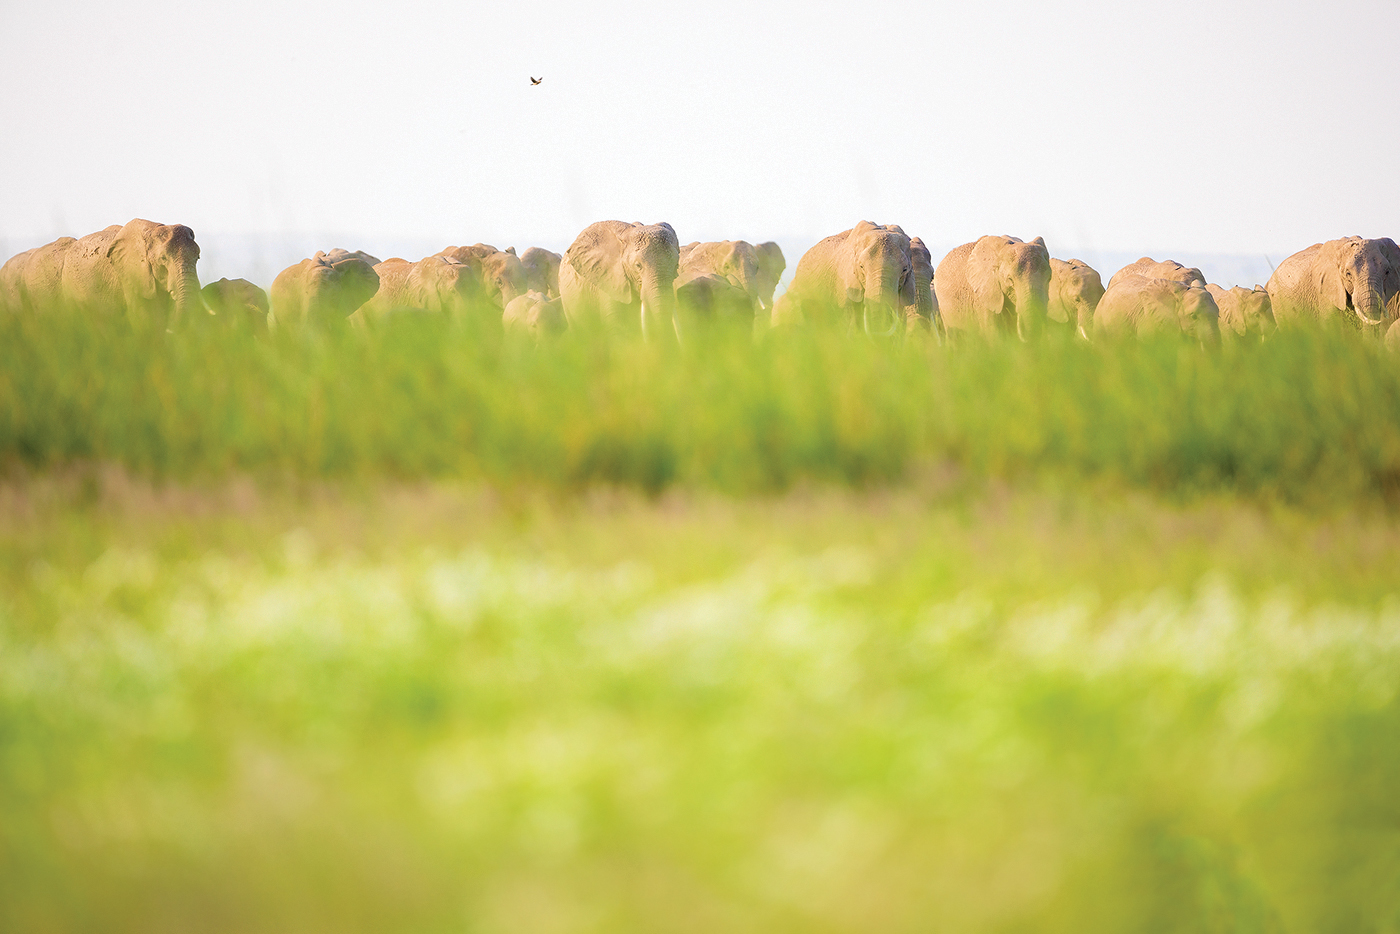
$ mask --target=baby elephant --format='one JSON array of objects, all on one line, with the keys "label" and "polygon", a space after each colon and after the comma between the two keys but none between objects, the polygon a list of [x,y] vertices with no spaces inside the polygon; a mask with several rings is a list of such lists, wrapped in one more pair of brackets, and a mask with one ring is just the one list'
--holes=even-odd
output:
[{"label": "baby elephant", "polygon": [[739,322],[751,328],[755,317],[755,301],[753,293],[717,274],[699,274],[682,280],[678,279],[675,288],[679,313],[684,317],[686,323]]},{"label": "baby elephant", "polygon": [[1265,287],[1256,285],[1252,291],[1237,286],[1227,290],[1214,284],[1208,284],[1207,289],[1214,299],[1219,310],[1219,325],[1222,336],[1227,338],[1240,337],[1260,338],[1273,332],[1276,328],[1270,297]]},{"label": "baby elephant", "polygon": [[242,278],[232,279],[222,278],[203,287],[201,295],[207,309],[222,323],[234,327],[252,327],[258,330],[264,330],[268,324],[269,302],[266,292],[256,285]]},{"label": "baby elephant", "polygon": [[1101,336],[1150,335],[1182,333],[1192,336],[1203,342],[1213,342],[1219,339],[1218,317],[1220,312],[1210,293],[1200,284],[1135,275],[1130,275],[1112,282],[1100,302],[1093,318],[1093,333],[1096,338]]},{"label": "baby elephant", "polygon": [[1087,339],[1093,327],[1094,314],[1105,292],[1105,288],[1097,271],[1079,259],[1063,260],[1050,258],[1051,276],[1047,317],[1054,328],[1059,328],[1069,333],[1076,333]]},{"label": "baby elephant", "polygon": [[557,297],[550,298],[543,292],[532,290],[507,302],[503,316],[503,325],[506,332],[531,336],[537,340],[562,332],[567,326],[561,299]]}]

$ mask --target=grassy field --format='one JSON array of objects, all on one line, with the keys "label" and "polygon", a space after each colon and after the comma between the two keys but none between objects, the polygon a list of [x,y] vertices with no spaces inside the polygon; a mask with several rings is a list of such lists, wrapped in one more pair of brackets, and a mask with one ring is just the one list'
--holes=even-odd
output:
[{"label": "grassy field", "polygon": [[1303,334],[1205,352],[1182,344],[928,347],[809,335],[755,343],[721,336],[683,353],[593,338],[535,347],[441,323],[414,321],[371,335],[257,336],[209,327],[178,335],[101,331],[58,317],[0,324],[0,930],[177,932],[1400,931],[1400,562],[1400,365],[1352,334]]},{"label": "grassy field", "polygon": [[1344,504],[1400,493],[1400,368],[1379,344],[1352,333],[1289,333],[1263,344],[1231,344],[1209,353],[1180,341],[1095,347],[1079,341],[963,347],[952,352],[917,341],[891,345],[817,331],[754,340],[722,333],[682,351],[575,334],[541,347],[503,339],[499,333],[421,316],[374,333],[256,334],[203,323],[178,335],[133,332],[120,321],[106,328],[58,315],[0,319],[0,466],[34,472],[77,463],[116,464],[147,478],[185,480],[251,475],[259,479],[464,479],[571,491],[604,483],[658,492],[671,487],[769,494],[806,481],[870,488],[934,472],[973,480],[1055,477],[1069,483],[1103,479],[1177,495],[1219,491],[1257,498]]}]

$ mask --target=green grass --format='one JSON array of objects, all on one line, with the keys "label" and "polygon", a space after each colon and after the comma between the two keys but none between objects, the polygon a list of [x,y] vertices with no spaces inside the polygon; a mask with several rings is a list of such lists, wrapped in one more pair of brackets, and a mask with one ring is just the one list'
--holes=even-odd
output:
[{"label": "green grass", "polygon": [[440,320],[408,318],[375,333],[281,334],[260,337],[203,323],[180,334],[142,333],[56,315],[0,319],[0,465],[14,472],[83,463],[114,464],[153,479],[206,480],[243,475],[265,479],[463,479],[571,490],[601,484],[660,491],[675,486],[743,494],[781,491],[806,481],[870,488],[937,473],[973,481],[1054,476],[1068,483],[1099,479],[1176,494],[1219,491],[1255,498],[1349,504],[1400,491],[1400,365],[1377,344],[1346,333],[1284,333],[1264,344],[1232,344],[1210,353],[1176,341],[1096,347],[1081,343],[971,345],[951,351],[916,341],[896,346],[822,332],[695,341],[685,352],[578,334],[538,347]]},{"label": "green grass", "polygon": [[807,493],[756,502],[698,496],[558,498],[433,486],[267,493],[250,486],[155,488],[109,473],[7,486],[0,503],[0,929],[20,931],[1154,931],[1386,931],[1400,923],[1400,637],[1400,530],[1387,518],[1262,511],[1213,499],[1176,507],[1136,496],[998,493],[943,502],[922,493]]},{"label": "green grass", "polygon": [[824,332],[696,339],[682,351],[588,334],[534,346],[467,324],[408,318],[371,333],[255,334],[205,321],[175,335],[52,315],[0,319],[0,931],[265,932],[1231,932],[1400,930],[1400,412],[1400,364],[1357,334],[1312,332],[1204,351],[1186,344],[893,345]]}]

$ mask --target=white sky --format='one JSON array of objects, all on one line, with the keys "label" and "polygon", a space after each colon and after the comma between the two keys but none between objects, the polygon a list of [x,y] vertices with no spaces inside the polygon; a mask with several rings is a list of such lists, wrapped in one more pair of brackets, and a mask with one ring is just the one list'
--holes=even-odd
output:
[{"label": "white sky", "polygon": [[361,242],[323,243],[390,253],[392,244],[486,242],[564,246],[593,219],[670,220],[683,240],[734,237],[808,243],[862,219],[897,223],[943,249],[986,233],[1047,237],[1052,253],[1153,250],[1186,261],[1210,253],[1282,256],[1317,241],[1344,235],[1400,236],[1400,4],[1397,0],[1104,2],[816,3],[530,3],[70,2],[0,2],[0,251],[7,255],[62,234],[79,235],[138,216],[191,225],[204,247],[203,279],[213,251],[256,238],[358,237]]}]

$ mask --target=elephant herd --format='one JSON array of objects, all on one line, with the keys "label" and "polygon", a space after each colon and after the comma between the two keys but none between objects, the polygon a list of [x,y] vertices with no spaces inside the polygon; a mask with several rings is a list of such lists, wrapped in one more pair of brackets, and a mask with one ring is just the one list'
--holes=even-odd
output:
[{"label": "elephant herd", "polygon": [[584,229],[562,256],[535,246],[519,254],[484,244],[449,247],[415,262],[334,248],[279,272],[268,294],[243,278],[200,286],[195,268],[200,252],[190,228],[138,219],[77,239],[66,237],[17,255],[0,267],[0,307],[17,314],[61,304],[92,315],[120,309],[134,322],[164,323],[171,330],[196,312],[267,327],[350,326],[369,328],[396,314],[498,315],[504,328],[540,337],[570,328],[632,330],[649,339],[685,338],[689,330],[722,320],[782,329],[820,323],[876,336],[922,331],[941,337],[1006,335],[1029,341],[1050,330],[1092,338],[1177,332],[1203,342],[1254,335],[1309,321],[1342,321],[1386,337],[1387,344],[1400,349],[1400,251],[1393,240],[1350,237],[1316,244],[1283,260],[1264,287],[1224,289],[1207,282],[1199,269],[1145,257],[1113,274],[1105,287],[1098,272],[1080,260],[1052,258],[1043,240],[989,235],[951,250],[936,266],[925,243],[896,226],[863,222],[819,242],[803,255],[784,294],[773,300],[787,262],[777,244],[736,241],[681,243],[671,225],[601,221]]}]

